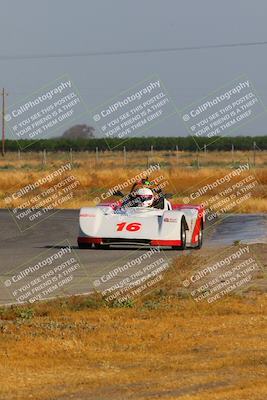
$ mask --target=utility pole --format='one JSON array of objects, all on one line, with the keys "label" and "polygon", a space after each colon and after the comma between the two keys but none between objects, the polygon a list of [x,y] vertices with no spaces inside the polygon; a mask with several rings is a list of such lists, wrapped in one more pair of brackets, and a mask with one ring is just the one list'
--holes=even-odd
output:
[{"label": "utility pole", "polygon": [[4,158],[5,152],[5,98],[7,95],[4,88],[3,87],[1,95],[2,93],[2,155]]}]

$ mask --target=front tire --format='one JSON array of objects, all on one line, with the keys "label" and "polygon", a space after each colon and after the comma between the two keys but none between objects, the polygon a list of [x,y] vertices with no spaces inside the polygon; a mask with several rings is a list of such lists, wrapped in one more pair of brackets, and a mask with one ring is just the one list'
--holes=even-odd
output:
[{"label": "front tire", "polygon": [[201,249],[201,248],[203,244],[203,223],[201,220],[201,224],[199,233],[198,238],[198,242],[196,248],[197,249]]},{"label": "front tire", "polygon": [[187,225],[184,217],[182,217],[181,224],[180,236],[181,240],[181,245],[179,246],[172,246],[172,249],[175,250],[184,250],[186,247],[186,233]]}]

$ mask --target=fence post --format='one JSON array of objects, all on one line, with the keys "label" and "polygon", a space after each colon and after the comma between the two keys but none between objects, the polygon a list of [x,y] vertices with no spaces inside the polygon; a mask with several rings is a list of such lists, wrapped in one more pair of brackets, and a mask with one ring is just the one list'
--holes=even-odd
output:
[{"label": "fence post", "polygon": [[199,151],[197,148],[197,156],[196,154],[197,160],[197,168],[198,170],[200,166],[199,163]]},{"label": "fence post", "polygon": [[43,166],[46,165],[47,161],[46,153],[46,149],[43,149]]},{"label": "fence post", "polygon": [[73,161],[73,155],[72,148],[70,148],[70,163],[72,167]]},{"label": "fence post", "polygon": [[98,147],[96,147],[95,152],[95,156],[96,166],[98,164],[99,158],[99,152]]},{"label": "fence post", "polygon": [[253,145],[253,163],[255,169],[256,166],[256,143],[254,140]]},{"label": "fence post", "polygon": [[124,166],[128,165],[127,164],[127,155],[126,148],[124,145],[123,150],[124,162]]}]

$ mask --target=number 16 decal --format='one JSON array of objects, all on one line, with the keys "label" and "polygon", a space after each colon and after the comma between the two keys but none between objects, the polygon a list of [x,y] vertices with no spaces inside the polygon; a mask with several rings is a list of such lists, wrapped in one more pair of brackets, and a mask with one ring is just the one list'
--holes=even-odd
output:
[{"label": "number 16 decal", "polygon": [[138,222],[129,223],[123,222],[118,224],[117,225],[117,231],[123,231],[125,228],[128,231],[132,232],[137,231],[141,229],[141,223],[136,223]]}]

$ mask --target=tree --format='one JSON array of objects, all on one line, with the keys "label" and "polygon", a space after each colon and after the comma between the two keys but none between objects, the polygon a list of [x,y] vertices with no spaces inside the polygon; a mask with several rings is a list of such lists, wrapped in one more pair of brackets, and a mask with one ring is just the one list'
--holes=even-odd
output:
[{"label": "tree", "polygon": [[94,134],[95,128],[92,127],[85,124],[78,124],[80,125],[76,125],[70,128],[63,133],[62,138],[71,139],[84,139],[93,138],[94,136]]}]

